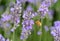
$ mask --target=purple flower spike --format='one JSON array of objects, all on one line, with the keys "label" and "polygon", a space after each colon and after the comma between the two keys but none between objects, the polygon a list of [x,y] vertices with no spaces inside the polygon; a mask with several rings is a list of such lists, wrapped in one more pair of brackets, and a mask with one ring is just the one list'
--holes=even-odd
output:
[{"label": "purple flower spike", "polygon": [[36,11],[39,12],[40,17],[43,18],[46,16],[49,10],[48,8],[50,7],[47,5],[48,3],[46,5],[45,1],[43,1],[40,6],[38,10]]},{"label": "purple flower spike", "polygon": [[60,21],[56,21],[55,23],[54,21],[54,26],[60,26]]},{"label": "purple flower spike", "polygon": [[23,26],[22,31],[20,38],[23,40],[23,39],[27,39],[30,34],[31,34],[32,26],[34,23],[34,21],[32,20],[24,20],[22,23]]},{"label": "purple flower spike", "polygon": [[54,38],[55,41],[60,41],[60,21],[56,21],[55,20],[54,25],[51,29],[51,33]]}]

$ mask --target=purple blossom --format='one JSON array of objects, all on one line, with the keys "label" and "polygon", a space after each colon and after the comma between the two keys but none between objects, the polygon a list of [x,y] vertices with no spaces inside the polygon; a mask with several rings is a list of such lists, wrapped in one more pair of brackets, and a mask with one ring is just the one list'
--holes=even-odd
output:
[{"label": "purple blossom", "polygon": [[26,19],[27,19],[28,15],[27,11],[24,11],[23,14],[23,18]]},{"label": "purple blossom", "polygon": [[[41,18],[43,18],[47,15],[53,16],[50,14],[50,12],[48,8],[52,5],[52,1],[54,3],[55,0],[44,0],[41,4],[38,10],[37,10],[39,13]],[[50,18],[52,18],[51,16]],[[49,13],[49,14],[48,15],[48,13]]]},{"label": "purple blossom", "polygon": [[0,27],[4,28],[8,28],[12,26],[11,25],[9,22],[5,22],[1,20],[0,21]]},{"label": "purple blossom", "polygon": [[51,0],[44,0],[43,3],[46,4],[47,7],[51,6],[52,2],[51,4]]},{"label": "purple blossom", "polygon": [[33,26],[34,22],[33,20],[24,20],[22,23],[24,29],[24,26],[27,30],[32,29],[32,24]]},{"label": "purple blossom", "polygon": [[0,41],[5,41],[5,39],[0,33]]},{"label": "purple blossom", "polygon": [[14,32],[16,30],[13,28],[9,31]]},{"label": "purple blossom", "polygon": [[28,12],[29,11],[24,11],[23,16],[24,19],[29,19],[34,17],[34,13]]},{"label": "purple blossom", "polygon": [[37,13],[33,11],[32,7],[30,6],[26,7],[28,8],[23,12],[23,18],[26,19],[30,19],[38,15],[37,14]]},{"label": "purple blossom", "polygon": [[51,34],[54,36],[58,35],[53,31],[51,31]]},{"label": "purple blossom", "polygon": [[44,1],[43,1],[40,6],[38,10],[39,13],[41,18],[44,18],[48,12],[49,10],[47,5],[48,3],[46,5]]},{"label": "purple blossom", "polygon": [[21,0],[16,0],[16,3],[19,4],[23,1]]},{"label": "purple blossom", "polygon": [[6,21],[12,20],[11,19],[11,15],[6,13],[5,13],[1,15],[3,16],[2,17],[1,20],[5,22]]},{"label": "purple blossom", "polygon": [[[60,41],[59,37],[60,39],[60,21],[56,21],[55,20],[54,25],[51,29],[51,33],[55,40],[56,41]],[[57,26],[57,24],[58,24],[58,25]]]},{"label": "purple blossom", "polygon": [[27,39],[30,34],[31,34],[32,26],[34,23],[34,21],[32,20],[24,20],[22,23],[23,27],[22,28],[22,32],[20,38],[20,39],[24,40],[22,39]]},{"label": "purple blossom", "polygon": [[[10,8],[10,14],[12,15],[11,20],[10,22],[15,24],[17,26],[20,22],[20,18],[22,10],[22,6],[21,8],[22,4],[20,2],[19,4],[17,3],[15,4],[14,5],[14,6]],[[20,0],[16,0],[18,1]]]},{"label": "purple blossom", "polygon": [[35,22],[31,19],[38,14],[35,12],[33,12],[33,10],[31,6],[29,5],[25,11],[23,13],[23,17],[24,19],[22,23],[22,30],[20,38],[23,40],[23,39],[27,39],[28,37],[31,33],[32,27],[34,23]]},{"label": "purple blossom", "polygon": [[49,31],[49,30],[48,26],[44,26],[45,31]]},{"label": "purple blossom", "polygon": [[55,21],[54,24],[54,26],[60,26],[60,21]]},{"label": "purple blossom", "polygon": [[[17,4],[16,2],[14,5],[13,3],[13,7],[10,7],[10,11],[9,12],[11,13],[6,12],[1,15],[2,17],[0,20],[0,27],[1,27],[7,30],[9,26],[9,31],[11,26],[13,26],[9,23],[11,23],[15,25],[15,27],[19,27],[18,26],[20,22],[20,18],[22,10],[22,6],[21,8],[22,4],[21,3]],[[14,30],[15,30],[15,29],[14,28]]]},{"label": "purple blossom", "polygon": [[39,31],[38,30],[37,35],[41,35],[42,33],[43,32]]},{"label": "purple blossom", "polygon": [[32,11],[33,11],[33,8],[29,5],[26,10],[29,11],[27,10]]},{"label": "purple blossom", "polygon": [[9,9],[11,10],[9,11],[14,12],[14,8],[13,7]]}]

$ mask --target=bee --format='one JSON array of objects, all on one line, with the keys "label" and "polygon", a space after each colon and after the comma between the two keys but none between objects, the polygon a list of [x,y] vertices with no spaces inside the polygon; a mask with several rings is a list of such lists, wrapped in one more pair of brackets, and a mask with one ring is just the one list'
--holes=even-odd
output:
[{"label": "bee", "polygon": [[38,20],[35,22],[37,26],[41,26],[43,24]]}]

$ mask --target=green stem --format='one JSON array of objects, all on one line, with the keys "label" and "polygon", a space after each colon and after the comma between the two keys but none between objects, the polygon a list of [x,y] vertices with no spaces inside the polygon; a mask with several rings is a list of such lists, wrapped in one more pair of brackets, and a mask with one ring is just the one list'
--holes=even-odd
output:
[{"label": "green stem", "polygon": [[[13,33],[13,41],[15,41],[15,30]],[[15,29],[15,25],[14,23],[14,27]]]},{"label": "green stem", "polygon": [[[42,35],[40,35],[40,40],[38,41],[42,41]],[[42,33],[42,25],[40,26],[40,30]],[[43,19],[41,19],[41,24],[43,23]]]},{"label": "green stem", "polygon": [[5,28],[4,35],[6,39],[6,30]]},{"label": "green stem", "polygon": [[13,33],[13,41],[15,41],[15,30]]},{"label": "green stem", "polygon": [[26,41],[26,39],[22,40],[25,41]]},{"label": "green stem", "polygon": [[4,30],[5,28],[4,34],[5,38],[8,38],[9,37],[7,33],[7,29],[5,27]]}]

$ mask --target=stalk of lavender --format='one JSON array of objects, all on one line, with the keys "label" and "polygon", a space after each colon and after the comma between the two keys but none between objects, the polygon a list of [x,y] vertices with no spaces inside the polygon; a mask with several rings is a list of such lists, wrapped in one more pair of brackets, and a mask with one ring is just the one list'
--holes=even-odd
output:
[{"label": "stalk of lavender", "polygon": [[41,2],[39,9],[38,8],[37,13],[38,11],[41,16],[39,17],[44,18],[45,18],[46,14],[47,16],[50,10],[49,9],[49,7],[53,4],[51,3],[56,3],[58,1],[53,0],[55,1],[51,0],[43,0],[45,1]]},{"label": "stalk of lavender", "polygon": [[51,29],[51,35],[53,36],[54,40],[55,41],[60,41],[60,21],[56,21],[55,20],[54,25]]},{"label": "stalk of lavender", "polygon": [[[38,10],[36,11],[39,13],[41,21],[42,24],[43,22],[43,20],[47,14],[49,10],[48,9],[49,6],[48,5],[49,3],[46,4],[46,1],[44,0],[45,1],[41,2],[41,4]],[[43,34],[43,28],[41,24],[40,31],[42,31],[42,34]],[[40,41],[41,41],[41,39],[43,35],[42,35],[40,35]]]},{"label": "stalk of lavender", "polygon": [[11,18],[11,15],[8,14],[8,12],[6,12],[1,15],[2,17],[0,20],[0,25],[1,23],[0,27],[2,27],[4,29],[5,33],[5,38],[8,38],[9,36],[10,31],[9,30],[11,26],[12,25],[8,22]]},{"label": "stalk of lavender", "polygon": [[13,41],[15,41],[15,36],[14,38],[15,34],[15,31],[14,30],[19,26],[21,13],[22,11],[22,7],[20,6],[22,6],[21,2],[16,0],[16,2],[13,7],[10,8],[10,13],[12,14],[12,18],[11,22],[15,24],[14,25],[12,29],[11,30],[13,33]]},{"label": "stalk of lavender", "polygon": [[7,13],[9,12],[5,12],[1,15],[2,17],[0,20],[1,25],[0,26],[1,27],[4,29],[4,34],[5,38],[9,38],[11,25],[9,21],[10,21],[12,16],[9,14]]},{"label": "stalk of lavender", "polygon": [[11,20],[12,19],[10,22],[14,24],[15,24],[15,25],[17,28],[20,22],[20,18],[22,10],[22,6],[21,8],[22,4],[20,2],[18,5],[18,1],[15,5],[14,3],[14,6],[10,8],[10,13],[12,16]]},{"label": "stalk of lavender", "polygon": [[34,22],[32,19],[35,15],[36,17],[36,13],[34,13],[32,8],[33,7],[29,6],[27,8],[23,13],[23,19],[24,19],[22,23],[22,30],[20,38],[21,40],[26,41],[26,39],[27,39],[30,34],[31,36],[31,32]]},{"label": "stalk of lavender", "polygon": [[[43,20],[45,17],[48,17],[47,15],[48,15],[49,12],[49,8],[51,5],[53,1],[50,0],[45,0],[40,5],[39,9],[37,11],[39,14],[41,19],[41,24],[43,22]],[[40,29],[40,30],[43,28]],[[43,27],[41,26],[41,27]]]},{"label": "stalk of lavender", "polygon": [[[4,31],[5,29],[5,34],[6,38],[9,36],[6,36],[6,33],[9,33],[7,31],[11,32],[10,31],[10,28],[13,33],[14,31],[18,26],[20,22],[20,18],[21,14],[20,14],[22,10],[22,9],[21,5],[23,4],[16,2],[18,3],[14,4],[13,5],[10,9],[10,13],[6,12],[1,15],[3,17],[0,19],[0,23],[1,25],[0,26],[3,27]],[[12,29],[11,28],[11,24],[9,23],[13,23],[14,25]],[[14,41],[15,36],[13,39],[13,41]],[[14,34],[12,35],[14,36]]]}]

